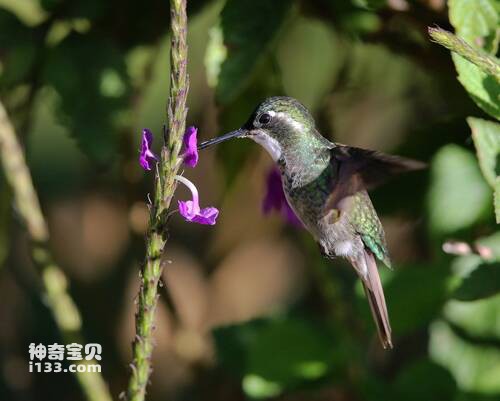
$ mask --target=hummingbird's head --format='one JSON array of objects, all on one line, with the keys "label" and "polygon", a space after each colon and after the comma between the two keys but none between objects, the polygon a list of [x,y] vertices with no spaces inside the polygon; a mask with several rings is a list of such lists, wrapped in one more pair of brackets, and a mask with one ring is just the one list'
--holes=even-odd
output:
[{"label": "hummingbird's head", "polygon": [[232,138],[250,138],[264,147],[275,161],[279,160],[283,153],[298,145],[302,139],[307,140],[308,133],[315,131],[313,118],[307,109],[298,101],[290,97],[272,97],[267,99],[259,105],[251,115],[247,122],[239,129],[207,141],[200,144],[199,148],[202,149]]}]

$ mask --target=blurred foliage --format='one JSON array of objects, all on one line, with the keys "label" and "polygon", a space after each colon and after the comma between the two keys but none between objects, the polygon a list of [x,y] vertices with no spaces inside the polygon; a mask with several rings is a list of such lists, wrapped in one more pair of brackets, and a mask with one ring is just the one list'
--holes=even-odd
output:
[{"label": "blurred foliage", "polygon": [[[438,151],[434,157],[431,168],[431,176],[432,182],[429,193],[428,203],[431,227],[434,232],[448,234],[467,228],[474,224],[489,211],[491,202],[489,189],[482,177],[476,160],[470,152],[456,145],[446,145]],[[464,205],[468,206],[464,211]]]},{"label": "blurred foliage", "polygon": [[234,99],[240,88],[245,86],[250,74],[263,56],[267,53],[269,45],[281,26],[291,5],[292,0],[276,0],[272,2],[264,0],[228,0],[221,13],[220,27],[223,37],[223,46],[228,49],[226,57],[221,66],[217,84],[216,95],[219,102],[226,103]]},{"label": "blurred foliage", "polygon": [[[469,61],[429,41],[426,28],[437,24],[497,60],[500,35],[498,0],[281,0],[277,1],[189,0],[190,87],[188,124],[196,124],[202,140],[241,126],[258,103],[267,96],[284,94],[299,98],[314,114],[319,130],[331,140],[408,156],[429,162],[429,171],[401,177],[372,193],[386,230],[395,270],[380,268],[395,338],[395,350],[386,353],[380,349],[362,287],[345,263],[323,261],[310,237],[286,225],[278,216],[264,217],[259,210],[270,161],[258,147],[244,141],[224,143],[217,151],[202,153],[199,168],[187,172],[197,184],[204,202],[222,207],[219,225],[209,229],[171,219],[168,281],[181,321],[176,323],[161,301],[150,400],[395,400],[490,401],[500,399],[500,237],[492,209],[500,210],[500,119],[499,82]],[[149,127],[158,136],[163,125],[170,70],[168,55],[168,2],[36,0],[0,0],[0,94],[26,146],[28,160],[52,230],[54,252],[72,280],[71,290],[84,315],[86,337],[104,345],[103,372],[115,395],[123,389],[127,375],[138,261],[142,259],[147,194],[152,180],[136,167],[140,128]],[[26,245],[7,191],[2,186],[0,200],[0,288],[5,300],[0,307],[0,400],[82,399],[70,375],[26,374],[29,342],[60,343],[44,305],[37,297],[37,284],[26,256]],[[472,244],[466,254],[445,255],[441,244],[450,239]],[[480,246],[488,251],[485,255],[473,251]]]},{"label": "blurred foliage", "polygon": [[472,301],[495,295],[500,292],[500,269],[498,264],[494,265],[487,264],[476,268],[454,293],[454,298],[464,301]]},{"label": "blurred foliage", "polygon": [[[225,327],[215,332],[215,337],[221,364],[243,376],[243,389],[251,398],[265,398],[278,395],[288,388],[295,388],[308,382],[314,382],[324,378],[334,361],[331,355],[325,354],[324,350],[329,348],[330,340],[321,330],[305,320],[296,318],[253,321],[242,326],[230,327]],[[272,359],[268,358],[272,353]]]}]

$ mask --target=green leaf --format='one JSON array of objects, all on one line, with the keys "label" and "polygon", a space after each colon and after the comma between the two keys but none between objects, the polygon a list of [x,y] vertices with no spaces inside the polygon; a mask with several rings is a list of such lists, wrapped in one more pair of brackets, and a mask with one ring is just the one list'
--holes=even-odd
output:
[{"label": "green leaf", "polygon": [[500,80],[500,63],[497,58],[487,53],[480,48],[472,46],[461,38],[445,30],[438,28],[433,28],[429,28],[429,33],[433,40],[464,58],[478,67],[484,72],[492,76],[498,81]]},{"label": "green leaf", "polygon": [[[446,299],[449,273],[448,270],[437,266],[426,266],[418,265],[399,269],[384,287],[385,294],[392,325],[395,335],[401,336],[412,332],[428,324],[439,312]],[[415,285],[415,283],[422,283],[425,282],[426,286]]]},{"label": "green leaf", "polygon": [[69,128],[83,152],[94,161],[102,165],[108,164],[116,154],[116,135],[119,119],[124,117],[124,112],[128,106],[127,99],[129,88],[124,59],[113,43],[91,34],[85,35],[71,34],[48,54],[44,72],[45,81],[54,87],[60,96],[59,106],[60,110],[59,116],[64,124]]},{"label": "green leaf", "polygon": [[495,180],[494,197],[494,206],[496,218],[496,223],[500,225],[500,177],[497,177],[496,182]]},{"label": "green leaf", "polygon": [[289,386],[305,380],[315,380],[325,375],[329,367],[329,354],[325,351],[330,348],[329,340],[317,329],[306,321],[297,319],[287,319],[276,321],[261,330],[250,345],[248,349],[248,372],[266,379],[271,382],[279,383],[283,386]]},{"label": "green leaf", "polygon": [[500,180],[498,176],[500,172],[500,124],[476,118],[469,117],[467,120],[472,131],[472,135],[477,152],[480,167],[485,178],[494,190],[494,204],[495,208],[496,222],[500,224]]},{"label": "green leaf", "polygon": [[490,185],[494,188],[496,179],[500,172],[500,124],[476,118],[468,117],[467,121],[471,129],[473,138],[477,153],[480,167],[484,176]]},{"label": "green leaf", "polygon": [[247,396],[255,398],[264,398],[278,395],[287,388],[294,387],[303,383],[313,382],[325,377],[331,367],[333,356],[327,351],[331,350],[331,340],[318,328],[308,321],[298,318],[256,320],[243,324],[220,328],[215,331],[216,350],[219,364],[231,373],[241,377],[243,388]]},{"label": "green leaf", "polygon": [[462,390],[474,392],[480,392],[492,394],[500,392],[500,382],[497,377],[500,377],[500,350],[493,347],[472,345],[458,337],[452,330],[449,325],[442,321],[438,321],[431,326],[430,331],[430,337],[429,352],[433,360],[447,368],[452,374],[457,382],[458,387]]},{"label": "green leaf", "polygon": [[497,319],[500,314],[500,294],[495,296],[478,300],[474,302],[451,300],[444,306],[444,315],[448,321],[465,332],[469,336],[480,341],[489,340],[500,341],[500,325],[496,323]]},{"label": "green leaf", "polygon": [[453,52],[452,57],[458,73],[458,79],[467,91],[476,104],[486,112],[498,120],[500,120],[500,85],[496,79],[482,71],[480,68]]},{"label": "green leaf", "polygon": [[465,278],[460,286],[455,291],[453,295],[454,298],[462,301],[473,301],[493,296],[500,292],[500,264],[497,263],[493,264],[483,264],[471,272],[469,276]]},{"label": "green leaf", "polygon": [[[449,0],[449,7],[450,20],[456,30],[456,34],[472,46],[478,47],[494,55],[496,51],[495,38],[499,21],[498,4],[493,0],[472,1],[468,0]],[[459,76],[459,80],[478,106],[495,118],[500,120],[500,83],[493,77],[488,75],[475,65],[456,54],[452,55]]]},{"label": "green leaf", "polygon": [[278,383],[273,382],[265,379],[257,375],[251,374],[247,374],[243,379],[242,387],[244,392],[251,398],[260,399],[268,398],[277,396],[281,394],[283,390],[282,386]]},{"label": "green leaf", "polygon": [[498,394],[485,394],[474,392],[463,392],[458,394],[456,398],[453,400],[458,401],[498,401]]},{"label": "green leaf", "polygon": [[478,167],[475,157],[468,151],[454,144],[443,146],[435,155],[431,165],[431,184],[428,196],[428,206],[430,221],[430,227],[434,233],[441,235],[451,233],[471,226],[487,213],[490,207],[491,192]]},{"label": "green leaf", "polygon": [[[216,92],[217,100],[222,103],[228,103],[241,92],[248,82],[252,72],[257,64],[268,51],[276,35],[283,24],[293,0],[275,0],[271,2],[267,0],[228,0],[221,14],[220,24],[222,29],[224,46],[227,50],[227,57],[221,65]],[[208,49],[215,49],[220,55],[221,51],[220,46],[209,46]],[[217,35],[212,35],[212,39],[221,41]],[[212,65],[212,71],[218,69]],[[208,55],[207,59],[214,59]],[[212,83],[215,78],[211,76]]]},{"label": "green leaf", "polygon": [[224,326],[216,329],[213,334],[215,342],[215,346],[217,354],[218,363],[230,372],[239,376],[243,376],[247,368],[247,358],[246,351],[250,343],[254,342],[258,332],[267,322],[263,319],[256,319],[241,324]]},{"label": "green leaf", "polygon": [[34,30],[22,24],[17,17],[6,10],[0,8],[0,25],[2,28],[0,31],[0,41],[2,49],[1,61],[3,65],[0,74],[0,88],[9,87],[19,83],[25,79],[32,68],[36,58],[37,48],[37,44],[35,40]]},{"label": "green leaf", "polygon": [[456,392],[456,383],[452,375],[446,369],[427,359],[422,359],[403,369],[395,380],[394,389],[398,400],[411,401],[422,401],[420,400],[433,401],[452,400]]},{"label": "green leaf", "polygon": [[481,47],[485,47],[486,43],[481,44],[493,34],[496,30],[499,22],[498,3],[496,0],[448,0],[449,13],[449,17],[452,24],[455,28],[458,35],[470,44],[481,45]]}]

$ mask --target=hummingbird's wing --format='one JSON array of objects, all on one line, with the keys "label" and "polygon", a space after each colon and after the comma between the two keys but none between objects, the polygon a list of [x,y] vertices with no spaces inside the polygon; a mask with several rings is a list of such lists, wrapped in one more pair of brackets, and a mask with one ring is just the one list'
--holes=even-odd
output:
[{"label": "hummingbird's wing", "polygon": [[337,145],[331,149],[331,157],[330,161],[334,174],[333,185],[325,207],[325,211],[337,210],[339,215],[344,212],[349,213],[350,222],[361,237],[365,245],[377,258],[390,267],[390,260],[386,245],[384,231],[366,190],[373,189],[396,174],[425,168],[425,163],[397,156],[389,155],[376,151],[342,145]]},{"label": "hummingbird's wing", "polygon": [[366,190],[361,190],[354,194],[344,199],[339,203],[340,209],[340,213],[348,213],[349,219],[349,223],[360,237],[365,247],[378,259],[383,262],[386,266],[391,267],[391,264],[383,227],[374,208],[370,198]]},{"label": "hummingbird's wing", "polygon": [[333,178],[329,197],[325,205],[325,215],[331,214],[337,219],[342,219],[343,214],[345,223],[350,224],[365,246],[358,252],[348,256],[349,260],[362,279],[363,284],[377,328],[380,339],[384,348],[392,348],[391,329],[383,290],[380,280],[375,257],[390,267],[390,261],[383,228],[366,190],[376,187],[395,174],[425,168],[425,163],[364,149],[340,145],[332,148],[331,166]]},{"label": "hummingbird's wing", "polygon": [[355,181],[351,181],[351,194],[363,189],[372,189],[380,185],[393,176],[402,173],[425,168],[426,164],[422,162],[393,155],[389,155],[376,151],[342,145],[337,145],[331,149],[332,155],[331,161],[339,166],[343,171],[344,176],[358,175],[360,177]]}]

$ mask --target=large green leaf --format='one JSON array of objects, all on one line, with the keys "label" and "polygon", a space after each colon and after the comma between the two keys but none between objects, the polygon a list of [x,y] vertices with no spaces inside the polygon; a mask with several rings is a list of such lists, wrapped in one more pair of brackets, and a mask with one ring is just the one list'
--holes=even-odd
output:
[{"label": "large green leaf", "polygon": [[472,132],[472,136],[476,148],[480,166],[483,174],[490,185],[494,188],[496,179],[500,172],[500,124],[477,118],[469,117],[467,120]]},{"label": "large green leaf", "polygon": [[319,330],[306,321],[298,319],[287,319],[277,321],[261,330],[248,350],[248,372],[264,378],[269,381],[277,382],[284,386],[305,380],[313,380],[323,376],[328,370],[330,357],[326,351],[330,348],[330,342]]},{"label": "large green leaf", "polygon": [[[439,266],[432,266],[418,265],[399,269],[388,283],[384,284],[384,288],[393,330],[396,336],[403,336],[427,325],[439,312],[446,299],[449,271]],[[426,282],[425,286],[415,284]],[[365,305],[365,310],[369,309]]]},{"label": "large green leaf", "polygon": [[[245,87],[256,65],[268,51],[273,40],[284,22],[293,0],[275,0],[271,1],[265,0],[228,0],[221,14],[220,24],[222,31],[223,43],[227,51],[227,58],[221,63],[216,92],[217,100],[222,103],[228,103]],[[209,46],[208,50],[220,52],[220,46]],[[220,42],[220,34],[213,34],[212,39]],[[216,60],[220,62],[221,58],[217,55]],[[207,55],[207,59],[212,59],[211,55]]]},{"label": "large green leaf", "polygon": [[431,326],[430,333],[430,337],[429,352],[433,360],[449,369],[457,382],[459,388],[466,391],[487,393],[489,394],[500,393],[500,382],[498,379],[500,376],[500,350],[493,347],[481,346],[473,345],[463,340],[454,333],[448,324],[442,321],[438,321]]},{"label": "large green leaf", "polygon": [[500,120],[500,104],[499,100],[500,96],[500,85],[494,77],[490,76],[484,72],[478,67],[460,56],[456,54],[451,54],[458,73],[458,79],[478,106],[493,117]]},{"label": "large green leaf", "polygon": [[487,181],[494,188],[494,204],[497,223],[500,223],[500,213],[499,188],[500,188],[498,176],[500,172],[500,124],[476,118],[469,117],[467,120],[472,131],[472,135],[476,148],[480,166],[483,174]]},{"label": "large green leaf", "polygon": [[[478,44],[479,41],[485,41],[488,39],[492,39],[491,34],[498,28],[499,16],[498,12],[499,8],[498,1],[494,0],[448,0],[450,22],[455,28],[458,35],[471,44]],[[484,43],[485,47],[488,44]]]},{"label": "large green leaf", "polygon": [[472,271],[469,276],[465,278],[461,285],[457,289],[454,294],[454,298],[464,301],[472,301],[493,296],[500,292],[500,264],[496,263],[497,264],[485,264]]},{"label": "large green leaf", "polygon": [[500,341],[500,322],[498,318],[500,315],[500,293],[492,297],[486,298],[472,302],[453,300],[448,301],[444,308],[444,314],[448,322],[452,323],[455,327],[455,333],[457,329],[462,330],[471,338],[480,342],[489,341],[491,343]]},{"label": "large green leaf", "polygon": [[454,379],[446,369],[427,359],[422,359],[403,369],[399,374],[394,383],[395,399],[403,401],[419,401],[423,400],[430,401],[437,401],[452,400],[456,392],[456,383]]},{"label": "large green leaf", "polygon": [[500,224],[500,177],[497,177],[496,182],[495,180],[494,197],[494,206],[497,224]]},{"label": "large green leaf", "polygon": [[[479,0],[475,1],[465,0],[449,0],[449,7],[450,20],[455,28],[457,35],[473,46],[479,47],[495,56],[496,50],[495,38],[499,20],[498,3],[494,0]],[[500,83],[493,77],[488,75],[475,65],[456,54],[452,54],[459,77],[458,79],[469,93],[473,100],[484,110],[495,118],[500,119]]]},{"label": "large green leaf", "polygon": [[286,389],[300,384],[318,380],[325,376],[331,367],[332,355],[328,352],[331,348],[331,339],[309,321],[297,318],[258,320],[239,325],[216,329],[215,334],[217,354],[220,365],[234,374],[241,376],[244,391],[250,398],[265,398],[278,395]]},{"label": "large green leaf", "polygon": [[32,68],[37,54],[37,47],[35,31],[24,25],[17,17],[6,10],[0,8],[0,42],[1,52],[0,59],[2,64],[0,71],[0,89],[13,86],[24,80]]},{"label": "large green leaf", "polygon": [[116,154],[116,133],[118,129],[116,122],[123,118],[128,96],[129,86],[123,57],[113,43],[91,34],[85,35],[71,34],[48,54],[44,72],[45,81],[54,87],[60,96],[59,104],[61,113],[62,121],[68,128],[85,154],[95,161],[103,165],[107,164]]},{"label": "large green leaf", "polygon": [[428,197],[428,206],[431,229],[437,234],[448,234],[469,227],[487,213],[490,207],[491,192],[478,167],[477,162],[472,153],[454,144],[444,146],[439,150],[432,161],[431,170],[431,185]]},{"label": "large green leaf", "polygon": [[429,33],[433,40],[452,51],[456,53],[468,61],[479,67],[484,72],[492,76],[497,80],[500,80],[500,60],[479,48],[471,46],[461,38],[447,31],[440,28],[433,28],[429,28]]},{"label": "large green leaf", "polygon": [[239,376],[244,376],[248,364],[246,350],[255,339],[258,332],[267,322],[263,319],[256,319],[240,324],[230,325],[217,328],[214,332],[215,347],[217,354],[218,364],[233,374]]}]

